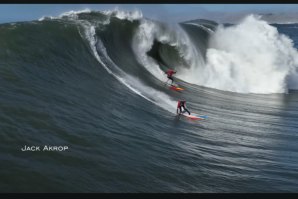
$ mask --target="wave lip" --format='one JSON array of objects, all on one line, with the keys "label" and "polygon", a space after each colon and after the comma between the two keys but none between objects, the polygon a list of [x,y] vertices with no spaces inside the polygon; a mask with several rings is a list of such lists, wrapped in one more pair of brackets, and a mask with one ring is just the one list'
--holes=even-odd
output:
[{"label": "wave lip", "polygon": [[83,10],[75,11],[73,10],[63,13],[56,17],[54,16],[44,16],[38,19],[38,21],[50,20],[59,19],[64,18],[62,17],[67,17],[71,18],[76,19],[78,18],[78,14],[85,13],[89,13],[93,12],[89,9],[85,9]]},{"label": "wave lip", "polygon": [[109,16],[114,16],[119,19],[124,20],[124,19],[127,20],[131,21],[138,20],[143,18],[143,15],[141,11],[139,10],[128,11],[120,10],[117,8],[113,9],[115,10],[109,10],[101,12]]}]

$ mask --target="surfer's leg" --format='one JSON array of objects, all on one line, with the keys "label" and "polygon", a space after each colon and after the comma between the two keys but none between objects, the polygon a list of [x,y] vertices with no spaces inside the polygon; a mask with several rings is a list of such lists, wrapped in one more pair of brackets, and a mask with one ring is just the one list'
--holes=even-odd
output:
[{"label": "surfer's leg", "polygon": [[181,112],[182,114],[182,107],[179,107],[180,111],[179,115]]},{"label": "surfer's leg", "polygon": [[171,86],[173,83],[173,78],[171,76],[167,76],[169,77],[167,78],[171,80]]},{"label": "surfer's leg", "polygon": [[190,112],[188,111],[189,110],[184,107],[184,110],[188,112],[189,116],[190,114]]}]

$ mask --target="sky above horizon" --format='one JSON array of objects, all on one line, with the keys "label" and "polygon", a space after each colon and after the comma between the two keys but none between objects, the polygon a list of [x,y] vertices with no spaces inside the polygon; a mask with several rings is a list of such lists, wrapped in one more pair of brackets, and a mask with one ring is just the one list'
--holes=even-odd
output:
[{"label": "sky above horizon", "polygon": [[136,9],[141,10],[144,16],[151,18],[157,18],[161,17],[171,19],[176,19],[176,20],[189,17],[200,17],[207,13],[214,12],[223,12],[227,13],[240,12],[263,13],[288,12],[298,11],[298,4],[4,4],[0,5],[0,23],[23,21],[37,20],[44,16],[58,16],[63,13],[72,10],[76,11],[86,9],[102,11],[103,10],[111,10],[117,7],[124,10],[132,10]]}]

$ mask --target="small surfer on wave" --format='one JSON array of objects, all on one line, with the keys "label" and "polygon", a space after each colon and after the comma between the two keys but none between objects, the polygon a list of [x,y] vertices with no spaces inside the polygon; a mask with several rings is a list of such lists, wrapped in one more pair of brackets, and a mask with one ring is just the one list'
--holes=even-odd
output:
[{"label": "small surfer on wave", "polygon": [[174,81],[173,78],[173,74],[177,73],[176,72],[176,71],[172,69],[169,69],[164,73],[168,75],[167,76],[168,80],[166,81],[172,80],[170,81],[172,81],[171,83],[171,86],[173,86],[173,82]]},{"label": "small surfer on wave", "polygon": [[[186,113],[187,111],[190,116],[190,113],[186,107],[185,108],[186,104],[185,106],[186,102],[185,100],[179,100],[177,106],[177,114],[179,114],[180,114],[184,112],[186,111]],[[182,112],[182,106],[184,110],[185,111]],[[178,113],[178,110],[180,110],[180,112]]]}]

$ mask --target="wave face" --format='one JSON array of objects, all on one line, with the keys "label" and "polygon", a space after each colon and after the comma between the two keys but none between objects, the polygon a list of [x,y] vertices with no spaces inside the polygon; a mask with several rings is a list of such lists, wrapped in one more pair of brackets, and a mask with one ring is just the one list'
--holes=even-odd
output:
[{"label": "wave face", "polygon": [[[297,25],[270,25],[255,16],[248,16],[237,25],[224,25],[201,19],[170,25],[145,18],[139,10],[131,12],[116,10],[101,12],[84,10],[77,12],[71,11],[56,17],[45,17],[36,21],[0,25],[0,132],[0,161],[0,192],[7,192],[268,192],[279,191],[296,192],[298,187],[297,178],[297,128],[298,108],[297,84]],[[200,122],[192,122],[176,116],[177,99],[185,99],[191,113],[208,116],[207,120]],[[181,93],[170,90],[163,84],[167,79],[163,71],[171,67],[178,71],[176,80],[185,90]],[[23,152],[19,149],[25,145],[29,146],[66,145],[71,149],[65,152]]]}]

